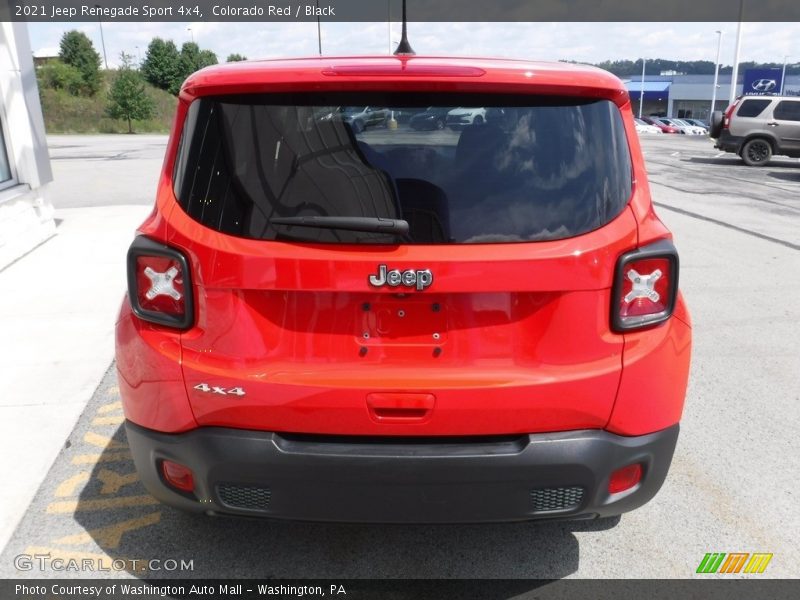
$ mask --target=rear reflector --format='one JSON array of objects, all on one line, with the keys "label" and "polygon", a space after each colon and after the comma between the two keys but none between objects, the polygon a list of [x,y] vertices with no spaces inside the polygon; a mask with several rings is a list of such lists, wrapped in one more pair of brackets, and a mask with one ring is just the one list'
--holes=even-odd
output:
[{"label": "rear reflector", "polygon": [[667,320],[672,314],[677,294],[678,273],[679,267],[677,252],[671,242],[662,241],[625,254],[618,260],[612,296],[612,328],[617,331],[624,331],[651,326]]},{"label": "rear reflector", "polygon": [[171,486],[179,490],[187,492],[193,492],[194,486],[193,473],[188,467],[168,460],[163,460],[161,466],[163,475],[166,482]]},{"label": "rear reflector", "polygon": [[640,482],[642,477],[643,471],[641,464],[636,463],[619,469],[613,472],[609,480],[609,493],[613,494],[625,491],[632,488]]},{"label": "rear reflector", "polygon": [[135,239],[128,252],[128,282],[130,303],[135,314],[142,319],[163,325],[184,329],[190,327],[193,321],[193,307],[189,266],[187,261],[181,253],[169,247],[141,236]]}]

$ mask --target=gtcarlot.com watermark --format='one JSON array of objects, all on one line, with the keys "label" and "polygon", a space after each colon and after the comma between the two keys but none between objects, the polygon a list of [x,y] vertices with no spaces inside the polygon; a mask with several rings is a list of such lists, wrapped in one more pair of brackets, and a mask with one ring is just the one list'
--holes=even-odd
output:
[{"label": "gtcarlot.com watermark", "polygon": [[54,556],[47,554],[20,554],[14,557],[15,568],[19,571],[88,572],[110,572],[117,571],[140,572],[153,572],[164,571],[169,572],[194,571],[194,560],[176,559],[127,559],[91,558],[84,557],[79,559]]}]

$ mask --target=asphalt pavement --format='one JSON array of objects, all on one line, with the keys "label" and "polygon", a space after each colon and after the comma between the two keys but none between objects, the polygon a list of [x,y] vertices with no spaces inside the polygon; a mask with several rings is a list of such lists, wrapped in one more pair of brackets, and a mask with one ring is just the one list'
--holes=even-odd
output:
[{"label": "asphalt pavement", "polygon": [[[21,568],[20,556],[39,554],[55,558],[84,560],[109,571],[93,573],[103,577],[294,577],[691,578],[706,552],[766,552],[775,555],[762,577],[796,577],[800,562],[798,502],[800,406],[800,245],[800,160],[778,159],[765,168],[747,168],[733,155],[721,155],[707,139],[665,135],[644,137],[642,142],[658,214],[672,230],[681,256],[681,287],[689,305],[694,325],[693,365],[679,443],[668,479],[656,498],[647,505],[620,518],[596,522],[418,526],[342,525],[243,520],[189,516],[155,503],[139,483],[126,449],[116,376],[108,361],[100,367],[107,369],[70,434],[52,441],[58,454],[0,558],[0,577],[85,577],[93,574]],[[59,151],[95,156],[128,143],[124,136],[89,138],[58,137]],[[125,176],[144,183],[156,168],[156,137],[151,148],[126,154]],[[114,177],[113,159],[91,159],[99,163],[84,173],[89,183],[94,172]],[[72,191],[65,202],[107,203],[105,193],[82,200]],[[137,223],[132,217],[129,223],[118,223],[121,235],[129,235]],[[55,159],[57,176],[63,166]]]}]

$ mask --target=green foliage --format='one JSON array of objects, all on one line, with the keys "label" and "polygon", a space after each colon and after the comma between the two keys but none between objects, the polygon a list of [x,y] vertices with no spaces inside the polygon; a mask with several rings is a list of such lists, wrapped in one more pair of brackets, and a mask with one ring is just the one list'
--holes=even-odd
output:
[{"label": "green foliage", "polygon": [[[107,94],[98,94],[94,97],[74,96],[63,90],[40,89],[40,93],[47,134],[56,134],[126,133],[128,129],[127,122],[113,119],[107,115]],[[145,84],[147,94],[153,101],[156,107],[154,116],[148,120],[134,121],[133,128],[137,133],[167,133],[173,121],[177,104],[174,96],[167,92]],[[107,77],[112,78],[114,73],[109,73]]]},{"label": "green foliage", "polygon": [[196,71],[201,69],[218,63],[215,53],[209,50],[200,50],[199,46],[193,42],[187,42],[182,45],[179,60],[179,76],[173,82],[169,89],[170,92],[177,95],[184,80]]},{"label": "green foliage", "polygon": [[36,69],[36,73],[40,90],[43,89],[64,90],[71,95],[81,95],[84,91],[84,82],[81,72],[73,66],[65,64],[59,60],[54,60]]},{"label": "green foliage", "polygon": [[172,40],[166,40],[156,37],[149,43],[145,59],[141,66],[141,70],[144,77],[151,85],[163,90],[171,90],[177,83],[178,88],[182,82],[181,76],[180,55],[176,46]]},{"label": "green foliage", "polygon": [[[646,75],[658,75],[662,72],[671,71],[688,75],[713,75],[715,68],[714,62],[701,60],[695,61],[680,61],[661,59],[647,59],[645,67]],[[641,77],[642,69],[642,59],[634,61],[628,60],[606,61],[594,65],[611,72],[619,77],[632,78]],[[767,63],[741,62],[739,70],[740,75],[745,69],[758,68],[782,68],[782,63]],[[800,65],[787,65],[787,74],[793,74],[800,73]],[[732,66],[720,66],[720,74],[732,74]]]},{"label": "green foliage", "polygon": [[116,75],[108,95],[108,104],[107,111],[109,116],[115,119],[127,120],[128,126],[128,133],[133,133],[132,121],[148,119],[154,115],[154,103],[146,93],[144,81],[139,72],[133,69],[131,65],[131,56],[123,52],[121,56],[122,65]]},{"label": "green foliage", "polygon": [[80,73],[83,83],[81,94],[92,96],[100,89],[102,78],[100,72],[101,57],[95,50],[90,39],[83,33],[76,30],[65,32],[61,39],[59,57],[63,63],[75,68]]},{"label": "green foliage", "polygon": [[231,62],[237,62],[246,61],[247,57],[243,55],[236,53],[232,53],[227,57],[226,62],[230,63]]}]

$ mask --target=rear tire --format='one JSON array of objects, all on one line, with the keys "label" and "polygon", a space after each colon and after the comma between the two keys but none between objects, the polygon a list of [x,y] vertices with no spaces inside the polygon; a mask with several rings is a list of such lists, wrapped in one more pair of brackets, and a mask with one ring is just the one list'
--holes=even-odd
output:
[{"label": "rear tire", "polygon": [[771,145],[769,141],[763,138],[755,138],[746,142],[742,148],[741,153],[741,157],[745,164],[749,166],[763,166],[767,164],[771,158],[773,153]]},{"label": "rear tire", "polygon": [[709,136],[716,139],[720,136],[724,119],[724,115],[722,111],[714,111],[711,116],[709,126]]},{"label": "rear tire", "polygon": [[478,125],[482,125],[484,121],[483,117],[480,115],[476,115],[473,120],[473,124]]}]

